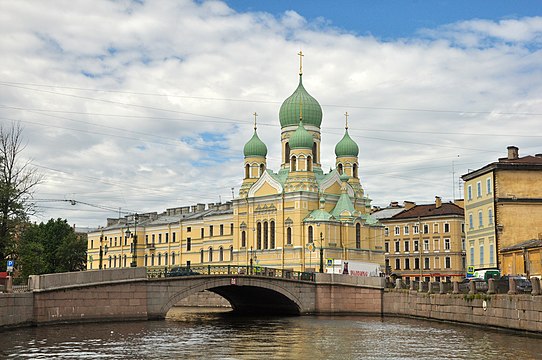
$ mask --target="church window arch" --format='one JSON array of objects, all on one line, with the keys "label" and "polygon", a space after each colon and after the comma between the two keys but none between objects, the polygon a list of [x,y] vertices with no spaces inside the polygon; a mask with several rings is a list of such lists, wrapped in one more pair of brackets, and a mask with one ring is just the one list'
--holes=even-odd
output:
[{"label": "church window arch", "polygon": [[313,163],[312,158],[313,157],[309,156],[307,158],[307,171],[312,171],[312,167]]},{"label": "church window arch", "polygon": [[246,247],[246,232],[244,229],[241,234],[241,247],[244,248]]},{"label": "church window arch", "polygon": [[292,231],[291,227],[288,227],[287,230],[287,245],[291,245],[292,243]]},{"label": "church window arch", "polygon": [[262,226],[261,222],[258,222],[257,225],[257,249],[260,250],[262,249]]},{"label": "church window arch", "polygon": [[297,160],[296,156],[292,156],[291,159],[291,164],[290,168],[291,168],[290,170],[292,171],[296,171],[297,165]]},{"label": "church window arch", "polygon": [[340,163],[337,165],[337,169],[340,175],[341,174],[342,176],[343,172],[343,165],[344,164]]},{"label": "church window arch", "polygon": [[314,227],[310,226],[308,228],[308,241],[309,243],[313,243],[314,239],[313,228]]},{"label": "church window arch", "polygon": [[262,164],[260,164],[259,169],[259,176],[261,177],[263,174],[265,170],[265,166],[262,162]]},{"label": "church window arch", "polygon": [[271,249],[275,249],[276,244],[275,243],[275,221],[271,220],[273,221],[270,221],[270,247]]},{"label": "church window arch", "polygon": [[263,247],[265,249],[269,249],[269,232],[268,223],[266,220],[263,224],[263,240],[264,238]]},{"label": "church window arch", "polygon": [[287,163],[290,158],[290,149],[289,142],[286,142],[285,145],[285,149],[284,153],[285,155],[284,162]]},{"label": "church window arch", "polygon": [[313,142],[313,150],[312,148],[313,156],[313,163],[317,163],[317,143],[315,142]]},{"label": "church window arch", "polygon": [[358,166],[357,164],[353,164],[353,175],[351,175],[355,178],[358,178]]},{"label": "church window arch", "polygon": [[355,238],[356,244],[356,248],[359,249],[361,248],[361,227],[360,223],[357,223],[356,226],[356,234]]},{"label": "church window arch", "polygon": [[251,178],[250,177],[250,164],[247,163],[245,166],[245,179]]}]

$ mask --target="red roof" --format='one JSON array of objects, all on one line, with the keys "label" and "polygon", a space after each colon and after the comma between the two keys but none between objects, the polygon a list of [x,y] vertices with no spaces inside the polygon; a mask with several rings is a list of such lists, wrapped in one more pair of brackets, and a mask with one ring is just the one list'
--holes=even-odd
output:
[{"label": "red roof", "polygon": [[390,219],[401,219],[436,216],[456,215],[460,216],[464,216],[464,209],[461,207],[453,203],[443,203],[438,209],[435,204],[417,205],[407,210],[401,212],[391,217]]}]

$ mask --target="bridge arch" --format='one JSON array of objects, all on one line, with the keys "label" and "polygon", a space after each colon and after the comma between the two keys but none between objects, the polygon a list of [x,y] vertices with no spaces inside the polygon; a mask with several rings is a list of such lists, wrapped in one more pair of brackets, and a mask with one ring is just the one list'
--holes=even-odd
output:
[{"label": "bridge arch", "polygon": [[[295,289],[289,281],[278,278],[267,278],[263,279],[239,277],[235,278],[231,277],[215,278],[199,278],[195,277],[189,280],[185,278],[176,280],[171,278],[165,281],[171,281],[172,286],[168,286],[169,290],[159,311],[161,317],[165,317],[166,313],[177,303],[181,300],[191,295],[206,290],[219,295],[226,299],[231,304],[233,311],[246,314],[250,314],[254,313],[261,314],[278,314],[299,315],[304,311],[304,307],[299,295],[295,293]],[[175,281],[184,286],[174,286]]]}]

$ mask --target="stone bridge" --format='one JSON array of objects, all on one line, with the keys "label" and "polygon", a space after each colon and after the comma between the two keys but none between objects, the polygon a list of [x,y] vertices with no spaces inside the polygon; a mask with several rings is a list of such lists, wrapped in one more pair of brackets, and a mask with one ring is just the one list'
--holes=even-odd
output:
[{"label": "stone bridge", "polygon": [[32,311],[32,319],[28,322],[35,324],[62,322],[133,320],[163,319],[169,310],[182,299],[205,290],[213,292],[225,298],[231,305],[233,310],[244,313],[270,313],[295,315],[312,314],[363,314],[382,315],[383,307],[384,279],[328,274],[317,274],[310,280],[300,280],[260,275],[228,274],[149,278],[146,268],[134,268],[99,270],[69,273],[32,276],[30,280],[32,299],[27,299],[27,309],[31,303]]}]

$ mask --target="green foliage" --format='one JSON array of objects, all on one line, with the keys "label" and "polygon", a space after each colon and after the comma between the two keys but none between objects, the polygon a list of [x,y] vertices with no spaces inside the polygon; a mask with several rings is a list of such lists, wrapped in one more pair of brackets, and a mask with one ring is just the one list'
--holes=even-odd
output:
[{"label": "green foliage", "polygon": [[76,271],[83,270],[85,267],[87,245],[85,239],[79,239],[76,235],[72,227],[68,224],[66,220],[58,219],[56,220],[52,219],[45,223],[40,223],[39,225],[31,224],[24,229],[20,240],[18,260],[23,277],[27,277],[28,275],[61,272]]}]

